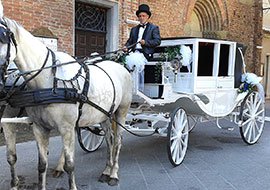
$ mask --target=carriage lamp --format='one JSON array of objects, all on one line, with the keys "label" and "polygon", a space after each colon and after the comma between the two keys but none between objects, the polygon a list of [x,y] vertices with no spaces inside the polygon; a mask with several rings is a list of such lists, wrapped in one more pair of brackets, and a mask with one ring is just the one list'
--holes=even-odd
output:
[{"label": "carriage lamp", "polygon": [[177,77],[178,69],[182,67],[182,63],[178,57],[173,57],[175,58],[171,61],[170,61],[169,65],[172,70],[173,70],[174,74],[174,81],[176,84],[177,80]]}]

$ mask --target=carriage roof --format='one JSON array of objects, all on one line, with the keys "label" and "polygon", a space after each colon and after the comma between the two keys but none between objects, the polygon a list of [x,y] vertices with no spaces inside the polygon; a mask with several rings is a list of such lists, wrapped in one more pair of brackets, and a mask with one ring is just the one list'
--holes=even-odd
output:
[{"label": "carriage roof", "polygon": [[188,39],[197,39],[208,40],[213,41],[211,40],[224,41],[228,41],[233,42],[232,40],[222,39],[214,38],[210,38],[196,37],[166,37],[161,39],[163,40],[161,41],[172,40],[181,40],[185,39],[183,40]]}]

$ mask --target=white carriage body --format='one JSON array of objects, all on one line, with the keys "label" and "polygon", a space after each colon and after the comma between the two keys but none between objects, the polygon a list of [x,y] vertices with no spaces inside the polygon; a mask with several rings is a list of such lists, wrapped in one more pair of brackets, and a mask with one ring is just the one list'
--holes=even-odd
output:
[{"label": "white carriage body", "polygon": [[[173,71],[169,65],[169,63],[164,63],[162,69],[162,78],[160,83],[145,83],[143,93],[136,89],[136,95],[134,100],[138,102],[138,97],[142,98],[146,102],[153,107],[154,110],[161,111],[171,111],[176,104],[186,110],[189,115],[208,115],[214,117],[222,117],[231,113],[239,102],[241,100],[245,97],[246,93],[240,94],[237,91],[238,88],[235,83],[235,67],[237,47],[237,42],[199,38],[185,38],[183,39],[173,39],[163,40],[159,48],[166,47],[172,47],[185,45],[191,49],[192,53],[190,68],[189,70],[183,67],[177,71],[177,76]],[[148,76],[147,67],[154,66],[159,62],[156,61],[150,61],[145,67],[145,80]],[[159,55],[154,53],[154,57]]]}]

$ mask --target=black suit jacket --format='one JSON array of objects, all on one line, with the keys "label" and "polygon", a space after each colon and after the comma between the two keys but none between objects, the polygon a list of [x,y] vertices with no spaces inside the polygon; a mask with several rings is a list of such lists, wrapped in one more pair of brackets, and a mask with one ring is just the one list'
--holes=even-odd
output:
[{"label": "black suit jacket", "polygon": [[[145,55],[146,59],[149,59],[149,54],[153,54],[154,52],[155,47],[159,46],[161,42],[161,38],[159,28],[157,25],[152,24],[148,22],[145,30],[143,34],[142,39],[145,40],[145,45],[142,45],[143,54]],[[132,28],[130,34],[129,38],[125,45],[127,47],[137,42],[138,38],[139,28],[140,28],[138,24],[137,26]],[[134,52],[136,46],[135,46],[131,48]]]}]

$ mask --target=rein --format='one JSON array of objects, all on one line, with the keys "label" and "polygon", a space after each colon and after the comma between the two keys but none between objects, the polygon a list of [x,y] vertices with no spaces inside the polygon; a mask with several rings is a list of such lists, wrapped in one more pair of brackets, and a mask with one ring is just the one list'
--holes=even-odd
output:
[{"label": "rein", "polygon": [[[65,65],[77,63],[81,64],[86,73],[84,86],[81,94],[73,93],[69,94],[69,98],[76,101],[80,103],[78,109],[78,116],[75,127],[79,127],[79,121],[82,114],[82,108],[85,102],[86,103],[98,110],[107,116],[110,120],[115,122],[124,129],[128,132],[134,135],[139,137],[143,137],[150,136],[158,132],[158,127],[152,134],[146,135],[139,135],[129,130],[115,119],[113,116],[113,112],[115,105],[115,98],[116,94],[115,90],[115,86],[112,79],[109,75],[105,70],[94,63],[90,63],[86,64],[85,63],[88,59],[96,57],[103,57],[108,54],[116,53],[125,49],[123,48],[113,51],[105,53],[101,55],[95,55],[78,59],[77,60],[64,63],[56,64],[55,53],[47,47],[47,54],[45,59],[40,69],[36,69],[29,71],[16,73],[14,76],[16,78],[14,83],[8,91],[5,97],[0,99],[1,104],[0,111],[0,121],[7,104],[7,101],[17,92],[23,89],[29,81],[30,81],[40,74],[42,70],[48,69],[52,69],[53,74],[54,76],[52,92],[56,95],[55,93],[57,88],[57,83],[58,79],[55,76],[57,67],[60,67]],[[109,78],[112,84],[113,88],[113,99],[111,107],[109,111],[107,111],[93,102],[89,100],[87,95],[89,88],[90,78],[89,73],[89,69],[86,65],[92,65],[97,67],[103,71]],[[0,68],[3,72],[4,77],[6,72],[10,61],[10,55],[11,41],[14,45],[16,50],[17,55],[17,44],[13,33],[9,29],[6,23],[0,23],[5,26],[8,34],[8,46],[7,50],[6,63],[2,66]],[[21,76],[26,75],[33,73],[33,72],[37,72],[29,78],[24,81],[20,86],[15,86]],[[50,52],[52,56],[52,65],[45,67],[46,64],[49,58]],[[140,42],[137,42],[127,47],[128,50]],[[0,126],[0,132],[2,129],[1,124]],[[81,76],[80,74],[76,77]]]},{"label": "rein", "polygon": [[105,54],[98,55],[100,54],[95,55],[91,55],[90,58],[99,57],[103,57],[108,54],[114,54],[120,51],[124,51],[124,49],[129,49],[133,47],[139,43],[140,42],[135,42],[137,43],[134,43],[130,45],[125,48],[120,48],[114,51],[108,52],[103,53]]},{"label": "rein", "polygon": [[[77,63],[83,64],[81,63],[83,63],[87,60],[91,59],[92,58],[99,57],[103,57],[108,54],[116,53],[120,51],[123,51],[125,48],[121,48],[119,49],[114,51],[103,53],[105,54],[99,55],[85,56],[85,57],[77,59],[74,61],[67,62],[48,66],[38,69],[31,70],[29,71],[21,72],[14,74],[15,77],[19,77],[24,75],[28,75],[34,72],[39,72],[37,71],[48,69],[59,67],[66,65]],[[127,47],[127,49],[129,49],[138,44],[140,42],[135,42],[137,43],[131,44],[131,45]],[[93,63],[88,63],[91,64]]]}]

